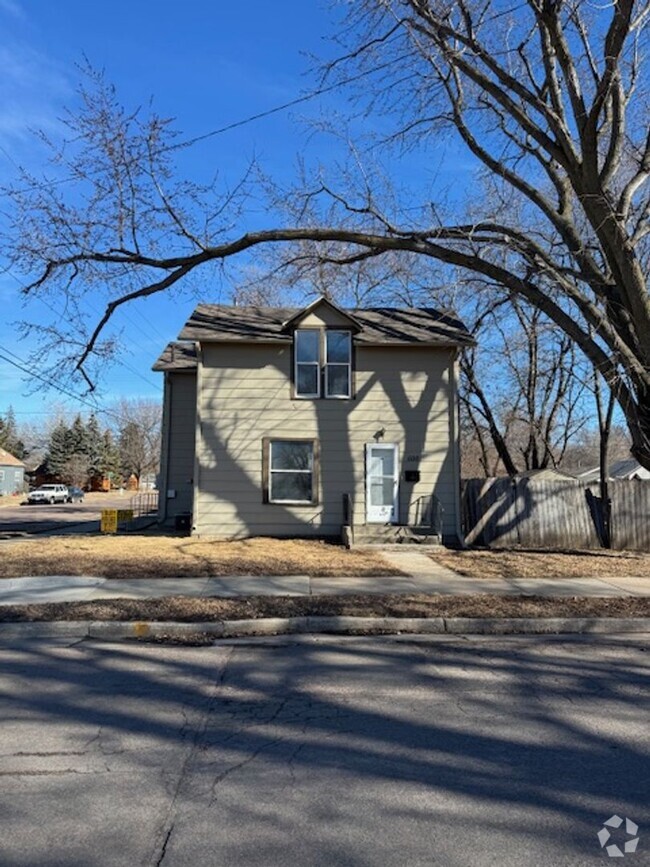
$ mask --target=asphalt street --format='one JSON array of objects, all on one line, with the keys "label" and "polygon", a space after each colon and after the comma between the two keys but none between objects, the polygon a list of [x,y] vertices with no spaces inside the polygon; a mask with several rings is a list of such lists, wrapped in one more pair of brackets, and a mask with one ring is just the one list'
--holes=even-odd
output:
[{"label": "asphalt street", "polygon": [[[625,856],[625,865],[650,864],[649,637],[495,638],[441,636],[421,639],[307,638],[193,647],[32,640],[0,645],[0,864],[4,867],[60,867],[257,865],[376,867],[386,865],[504,865],[590,865],[611,863],[596,834],[614,813],[638,823],[638,849]],[[613,830],[609,843],[625,844],[625,826]]]},{"label": "asphalt street", "polygon": [[75,533],[94,532],[98,530],[102,509],[128,509],[133,495],[126,492],[121,495],[117,493],[95,494],[86,495],[82,503],[61,503],[37,505],[20,504],[4,506],[0,510],[0,539],[9,539],[53,532],[71,532]]}]

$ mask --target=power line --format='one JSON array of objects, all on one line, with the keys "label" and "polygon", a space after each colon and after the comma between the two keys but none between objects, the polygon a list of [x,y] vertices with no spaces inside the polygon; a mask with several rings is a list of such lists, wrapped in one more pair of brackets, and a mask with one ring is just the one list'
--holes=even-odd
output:
[{"label": "power line", "polygon": [[[89,407],[95,412],[101,412],[116,416],[114,412],[106,408],[101,407],[82,397],[66,389],[50,378],[42,375],[32,368],[27,367],[21,358],[6,348],[0,352],[0,359],[20,370],[24,373],[37,379],[52,388],[68,397]],[[14,356],[17,361],[15,361],[5,355],[5,351]]]},{"label": "power line", "polygon": [[179,149],[191,146],[197,143],[283,111],[302,103],[309,101],[315,97],[320,96],[357,81],[396,63],[405,58],[400,57],[396,60],[391,60],[330,85],[324,86],[300,97],[295,98],[285,103],[235,122],[180,143],[162,148],[160,152]]},{"label": "power line", "polygon": [[[149,386],[159,390],[159,385],[122,359],[116,357],[115,361],[133,374],[140,378]],[[37,299],[53,313],[59,317],[60,313],[57,309],[41,296],[36,296]],[[27,289],[22,282],[13,272],[10,268],[5,268],[6,273],[14,279],[22,289]],[[96,308],[89,304],[89,306],[98,316],[100,315]],[[129,320],[135,328],[138,328],[134,320],[127,316]],[[146,319],[142,317],[144,321],[148,323]],[[166,341],[168,338],[161,338]]]},{"label": "power line", "polygon": [[[159,156],[165,153],[190,147],[198,143],[287,110],[297,105],[301,104],[355,82],[395,64],[408,57],[406,53],[402,56],[329,85],[324,86],[284,103],[234,122],[178,143],[167,145],[152,152],[152,156]],[[0,191],[0,196],[7,196],[45,189],[78,180],[78,175],[72,175],[67,177],[35,184],[11,191]],[[99,174],[103,169],[97,169],[87,174]]]}]

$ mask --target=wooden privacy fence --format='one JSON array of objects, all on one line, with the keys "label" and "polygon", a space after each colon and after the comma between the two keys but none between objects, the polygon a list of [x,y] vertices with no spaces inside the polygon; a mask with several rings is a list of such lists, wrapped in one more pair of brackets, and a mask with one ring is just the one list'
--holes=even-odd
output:
[{"label": "wooden privacy fence", "polygon": [[[602,547],[602,513],[598,484],[567,480],[537,480],[529,478],[468,479],[463,486],[463,526],[466,544],[500,547],[519,546],[537,548],[577,548],[590,549]],[[650,480],[617,480],[609,482],[609,495],[611,502],[611,547],[620,550],[625,549],[650,551]]]}]

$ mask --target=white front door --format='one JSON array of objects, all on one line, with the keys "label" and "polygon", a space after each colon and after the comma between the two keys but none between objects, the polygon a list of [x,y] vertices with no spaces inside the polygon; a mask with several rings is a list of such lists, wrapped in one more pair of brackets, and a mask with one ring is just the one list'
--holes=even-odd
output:
[{"label": "white front door", "polygon": [[398,444],[366,444],[366,522],[371,523],[396,523],[398,519],[398,481],[399,477],[398,462]]}]

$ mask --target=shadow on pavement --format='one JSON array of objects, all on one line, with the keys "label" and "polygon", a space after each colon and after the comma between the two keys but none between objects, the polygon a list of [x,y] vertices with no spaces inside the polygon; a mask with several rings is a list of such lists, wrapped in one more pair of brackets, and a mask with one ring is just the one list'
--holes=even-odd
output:
[{"label": "shadow on pavement", "polygon": [[[416,644],[381,641],[321,641],[297,645],[221,647],[202,649],[85,644],[71,648],[32,642],[2,653],[2,692],[14,726],[23,721],[28,732],[72,725],[78,732],[69,749],[83,741],[84,761],[110,782],[110,768],[129,759],[131,775],[165,774],[165,808],[148,829],[172,864],[392,864],[490,864],[503,846],[502,863],[587,864],[600,855],[595,832],[614,811],[649,828],[648,780],[650,773],[647,732],[650,684],[642,641],[531,639],[471,641],[458,640]],[[105,804],[99,812],[91,808],[87,819],[96,848],[78,861],[73,847],[61,861],[65,841],[52,831],[49,850],[37,851],[39,867],[103,865],[102,847],[120,839],[125,846],[133,832],[124,821],[117,829]],[[75,778],[77,797],[97,798],[92,776]],[[169,748],[183,750],[183,757],[166,764]],[[21,803],[9,797],[5,824]],[[125,782],[121,797],[126,804],[134,793]],[[34,860],[10,860],[2,862],[25,866]]]}]

